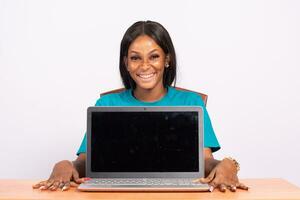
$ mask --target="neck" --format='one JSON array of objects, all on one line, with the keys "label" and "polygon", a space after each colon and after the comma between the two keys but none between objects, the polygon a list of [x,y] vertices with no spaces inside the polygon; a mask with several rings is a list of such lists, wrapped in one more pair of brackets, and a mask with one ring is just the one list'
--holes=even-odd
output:
[{"label": "neck", "polygon": [[145,89],[138,87],[133,91],[135,98],[136,98],[142,101],[147,102],[152,102],[160,100],[163,96],[164,97],[167,92],[167,89],[163,87],[163,85],[160,86],[162,87],[158,87],[151,89]]}]

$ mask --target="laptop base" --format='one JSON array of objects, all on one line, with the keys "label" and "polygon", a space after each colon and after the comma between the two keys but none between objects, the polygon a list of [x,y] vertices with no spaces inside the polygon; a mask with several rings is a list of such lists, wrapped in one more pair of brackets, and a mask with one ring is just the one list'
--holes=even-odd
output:
[{"label": "laptop base", "polygon": [[78,188],[79,191],[167,191],[171,192],[176,191],[209,191],[209,186],[206,184],[196,183],[192,182],[192,179],[92,179],[81,184]]}]

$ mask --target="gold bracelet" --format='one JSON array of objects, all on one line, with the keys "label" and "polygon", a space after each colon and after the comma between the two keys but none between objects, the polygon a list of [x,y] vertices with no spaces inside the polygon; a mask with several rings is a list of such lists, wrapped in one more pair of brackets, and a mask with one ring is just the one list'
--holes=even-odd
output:
[{"label": "gold bracelet", "polygon": [[225,157],[230,160],[235,164],[237,171],[241,170],[240,169],[240,165],[236,160],[231,157]]}]

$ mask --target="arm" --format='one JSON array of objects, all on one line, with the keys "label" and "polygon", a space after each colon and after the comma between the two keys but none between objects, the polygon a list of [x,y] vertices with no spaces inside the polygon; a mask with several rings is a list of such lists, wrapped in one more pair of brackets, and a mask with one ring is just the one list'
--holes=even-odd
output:
[{"label": "arm", "polygon": [[205,169],[205,177],[207,177],[210,173],[221,161],[214,159],[212,152],[210,148],[204,148],[204,153]]},{"label": "arm", "polygon": [[212,191],[214,188],[218,188],[220,191],[225,192],[227,188],[232,191],[236,191],[236,188],[245,189],[243,190],[248,190],[248,187],[243,184],[239,182],[239,180],[237,176],[238,169],[237,162],[232,159],[228,158],[225,158],[221,161],[214,159],[210,148],[205,148],[204,150],[205,168],[205,178],[200,178],[200,182],[209,184],[211,186],[210,190]]},{"label": "arm", "polygon": [[86,159],[86,155],[85,153],[81,153],[76,159],[77,160],[72,161],[74,167],[77,171],[79,175],[79,177],[85,177],[85,169]]},{"label": "arm", "polygon": [[34,189],[49,190],[55,191],[56,190],[60,188],[62,191],[67,190],[72,186],[78,186],[76,185],[82,183],[86,180],[83,178],[85,175],[85,171],[86,155],[85,153],[81,153],[77,158],[76,160],[72,161],[67,160],[63,160],[55,164],[53,168],[52,172],[49,178],[34,185],[33,186]]}]

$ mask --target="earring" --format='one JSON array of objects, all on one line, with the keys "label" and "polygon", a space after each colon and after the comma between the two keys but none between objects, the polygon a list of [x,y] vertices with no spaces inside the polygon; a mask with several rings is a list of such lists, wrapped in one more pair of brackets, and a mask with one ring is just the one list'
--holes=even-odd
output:
[{"label": "earring", "polygon": [[166,62],[165,67],[168,68],[169,66],[168,62],[167,64]]}]

